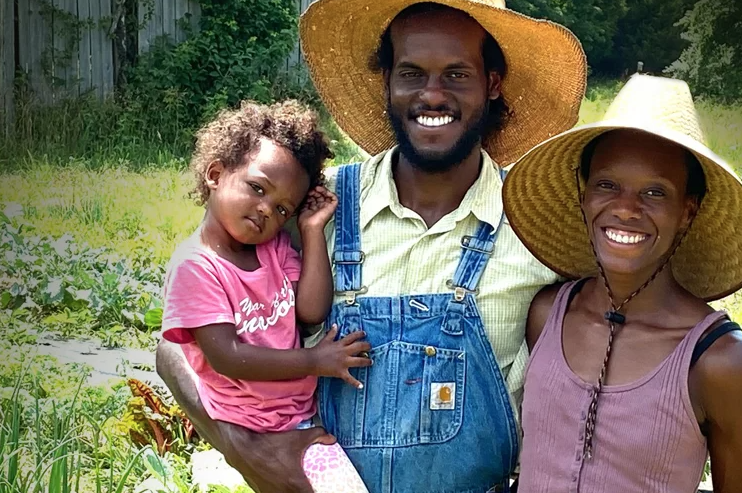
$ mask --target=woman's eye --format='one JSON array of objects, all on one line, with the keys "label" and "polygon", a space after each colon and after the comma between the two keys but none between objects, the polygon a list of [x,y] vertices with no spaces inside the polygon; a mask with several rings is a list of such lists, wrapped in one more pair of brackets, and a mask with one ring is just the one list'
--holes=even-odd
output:
[{"label": "woman's eye", "polygon": [[646,192],[647,195],[651,197],[663,197],[667,194],[662,190],[656,189],[651,189]]},{"label": "woman's eye", "polygon": [[597,188],[603,189],[606,190],[612,190],[616,188],[614,184],[610,182],[605,181],[601,181],[596,184]]}]

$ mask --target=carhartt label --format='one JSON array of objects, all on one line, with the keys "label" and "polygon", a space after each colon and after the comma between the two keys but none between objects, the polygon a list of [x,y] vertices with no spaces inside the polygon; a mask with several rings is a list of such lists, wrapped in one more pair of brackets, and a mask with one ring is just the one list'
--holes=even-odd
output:
[{"label": "carhartt label", "polygon": [[455,390],[456,384],[453,382],[447,382],[443,383],[431,383],[430,410],[453,410],[455,407]]}]

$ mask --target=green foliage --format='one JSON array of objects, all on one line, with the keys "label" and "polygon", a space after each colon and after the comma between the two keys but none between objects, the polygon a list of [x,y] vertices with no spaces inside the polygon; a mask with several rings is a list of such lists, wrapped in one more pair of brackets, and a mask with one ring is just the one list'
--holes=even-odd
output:
[{"label": "green foliage", "polygon": [[[6,328],[11,341],[17,343],[32,342],[33,336],[40,328],[56,331],[64,336],[83,333],[101,336],[105,345],[118,346],[125,333],[136,336],[138,330],[143,337],[155,326],[156,316],[147,312],[160,308],[159,295],[164,268],[142,258],[125,259],[103,248],[94,249],[84,244],[77,244],[69,234],[58,238],[34,235],[33,227],[21,220],[22,211],[20,207],[9,206],[0,216],[0,267],[5,274],[0,282],[0,321]],[[95,208],[91,207],[83,220],[95,217]]]},{"label": "green foliage", "polygon": [[683,38],[690,42],[690,46],[684,50],[680,58],[667,69],[669,74],[687,80],[695,94],[730,102],[742,100],[742,40],[739,35],[742,24],[742,8],[738,2],[730,2],[722,0],[700,0],[689,13],[680,20],[679,25],[683,30]]},{"label": "green foliage", "polygon": [[[186,41],[176,46],[171,46],[166,39],[161,39],[146,54],[142,55],[129,74],[127,92],[134,113],[144,113],[152,120],[146,125],[150,128],[171,128],[171,124],[163,125],[165,121],[176,122],[175,128],[193,128],[223,107],[236,105],[241,99],[251,99],[263,102],[273,101],[275,94],[275,85],[297,38],[296,8],[294,0],[202,0],[200,26]],[[167,134],[165,138],[179,138]]]},{"label": "green foliage", "polygon": [[574,32],[583,45],[592,73],[614,77],[635,69],[637,60],[645,62],[645,70],[659,71],[676,59],[687,44],[680,36],[680,29],[675,25],[694,0],[513,0],[507,5],[515,10],[534,17],[548,19],[564,25]]},{"label": "green foliage", "polygon": [[[644,71],[658,73],[677,59],[688,44],[681,36],[681,29],[678,22],[696,0],[627,0],[627,10],[625,15],[619,20],[612,51],[606,55],[606,62],[616,70],[634,72],[638,61],[643,61]],[[610,71],[610,66],[604,68]]]}]

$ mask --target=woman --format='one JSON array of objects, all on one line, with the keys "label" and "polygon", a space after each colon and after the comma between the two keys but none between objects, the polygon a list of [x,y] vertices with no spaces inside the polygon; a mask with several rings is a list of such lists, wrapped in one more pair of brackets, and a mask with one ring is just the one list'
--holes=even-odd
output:
[{"label": "woman", "polygon": [[522,424],[524,432],[519,492],[549,492],[632,493],[644,492],[695,493],[709,452],[715,493],[742,493],[742,332],[725,314],[706,304],[742,287],[742,184],[726,164],[701,143],[703,139],[688,86],[681,81],[637,75],[621,91],[601,123],[575,128],[534,148],[515,165],[504,186],[506,216],[523,243],[547,266],[574,281],[542,290],[531,303],[526,332],[531,355],[526,376]]}]

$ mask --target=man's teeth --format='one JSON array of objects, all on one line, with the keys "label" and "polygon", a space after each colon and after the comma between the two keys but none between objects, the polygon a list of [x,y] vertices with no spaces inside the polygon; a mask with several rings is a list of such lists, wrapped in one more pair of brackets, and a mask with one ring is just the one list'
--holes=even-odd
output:
[{"label": "man's teeth", "polygon": [[445,125],[453,122],[454,118],[451,116],[434,117],[422,116],[418,116],[416,119],[417,123],[423,126],[430,127],[435,127]]},{"label": "man's teeth", "polygon": [[633,244],[638,243],[646,239],[647,235],[641,234],[636,234],[618,233],[610,230],[606,230],[606,235],[613,241],[618,243],[627,244]]}]

